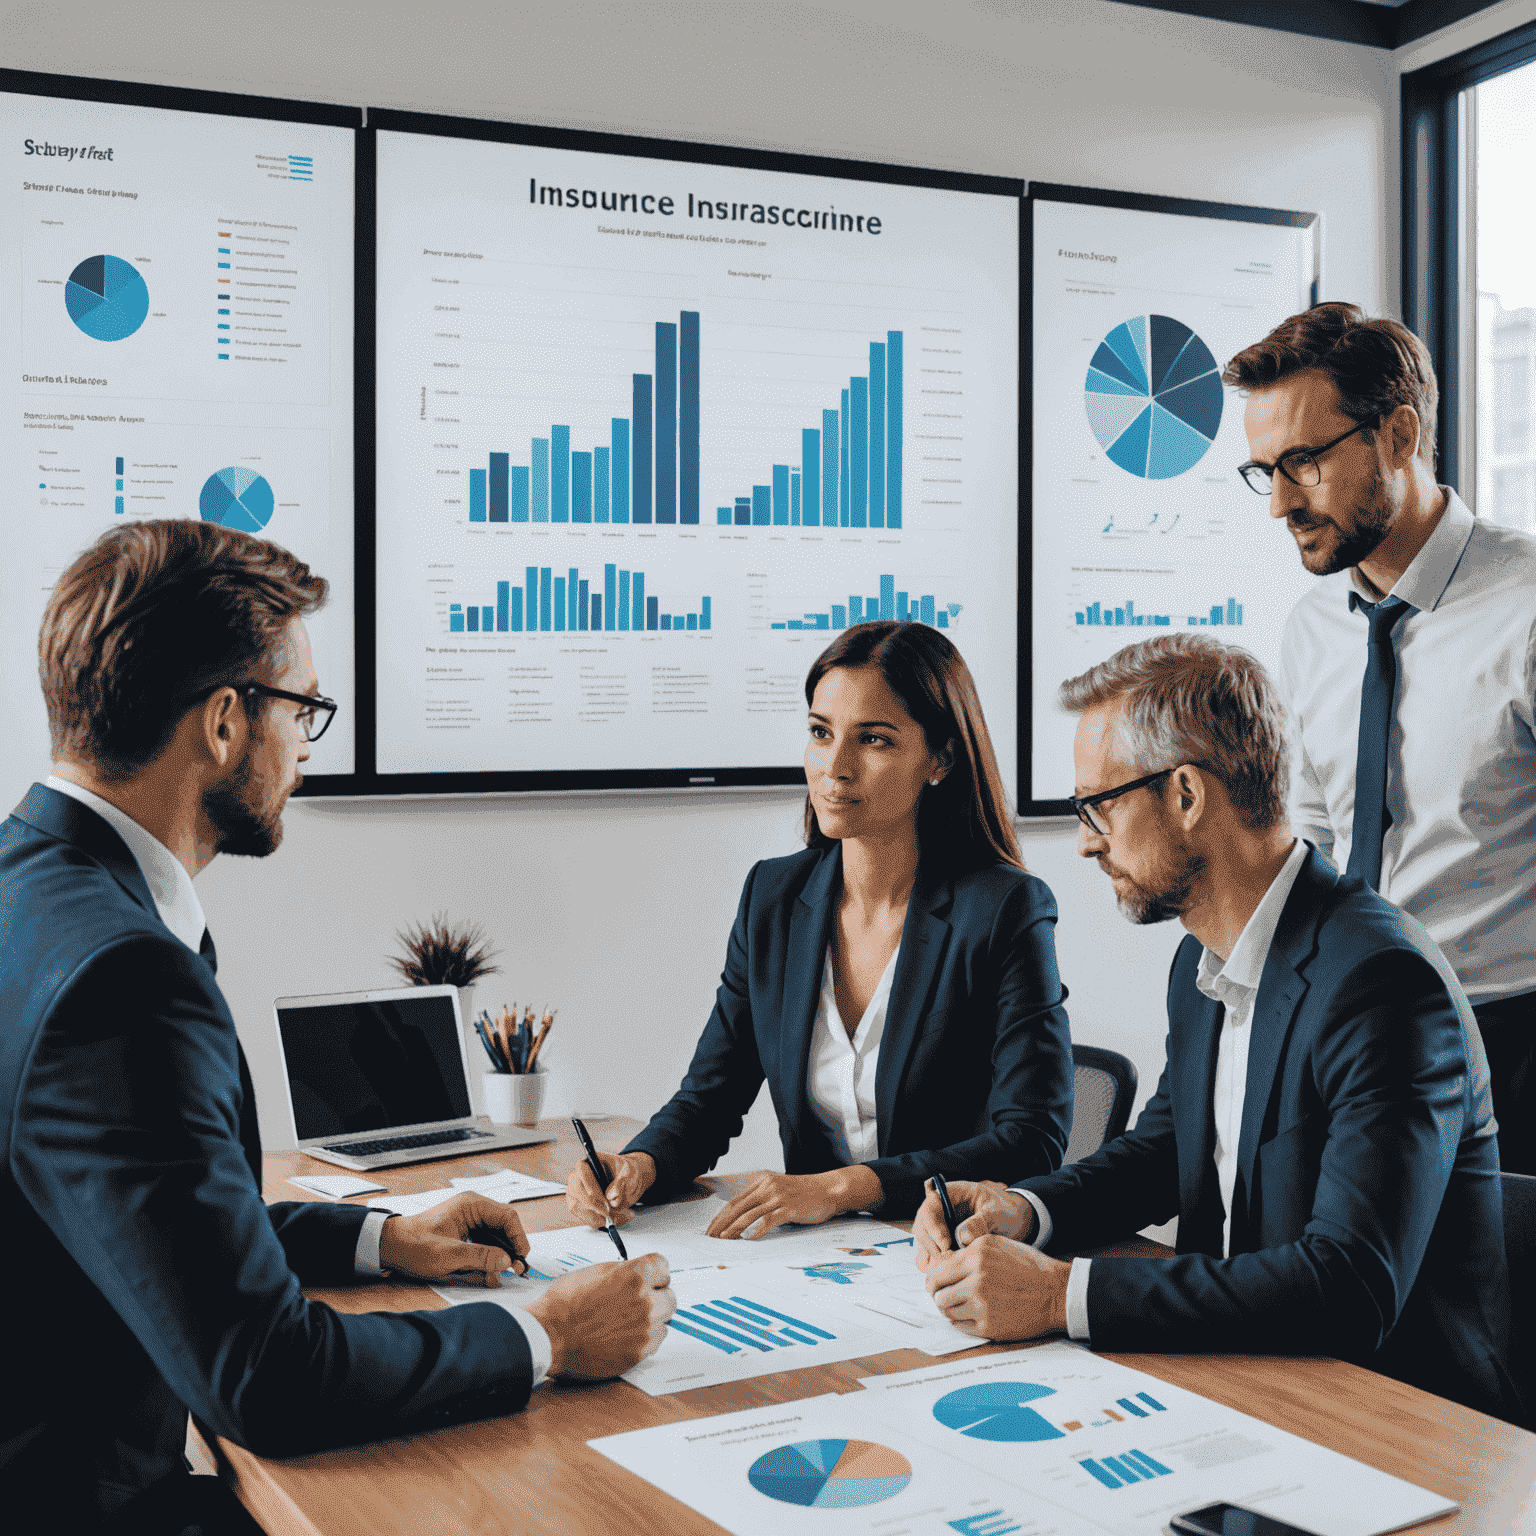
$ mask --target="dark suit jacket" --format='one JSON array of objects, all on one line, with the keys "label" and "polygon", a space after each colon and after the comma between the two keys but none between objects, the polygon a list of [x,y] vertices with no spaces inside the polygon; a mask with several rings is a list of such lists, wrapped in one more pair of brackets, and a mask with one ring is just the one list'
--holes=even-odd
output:
[{"label": "dark suit jacket", "polygon": [[162,925],[135,858],[104,819],[71,798],[37,784],[0,830],[0,1217],[7,1258],[0,1270],[0,1315],[9,1320],[0,1408],[0,1509],[46,1508],[52,1530],[83,1529],[159,1480],[182,1473],[187,1409],[214,1431],[266,1455],[297,1452],[522,1407],[532,1382],[529,1350],[517,1322],[492,1305],[404,1315],[343,1315],[303,1297],[300,1284],[341,1285],[351,1278],[362,1209],[330,1204],[262,1204],[260,1148],[249,1073],[209,960],[191,952]]},{"label": "dark suit jacket", "polygon": [[1223,1010],[1195,987],[1202,945],[1188,936],[1176,954],[1169,981],[1167,1063],[1156,1093],[1130,1132],[1052,1177],[1025,1181],[1053,1216],[1051,1252],[1079,1252],[1179,1215],[1177,1259],[1095,1259],[1087,1292],[1092,1347],[1110,1350],[1329,1354],[1345,1358],[1488,1412],[1510,1416],[1519,1404],[1504,1366],[1509,1311],[1496,1140],[1486,1062],[1470,1007],[1446,960],[1421,926],[1359,881],[1340,877],[1311,849],[1283,910],[1254,1003],[1229,1257],[1221,1258],[1223,1210],[1214,1162],[1213,1083]]},{"label": "dark suit jacket", "polygon": [[[1073,1074],[1068,1024],[1054,953],[1055,903],[1045,883],[1011,866],[997,865],[949,878],[920,875],[908,906],[876,1071],[878,1155],[869,1165],[882,1181],[886,1214],[909,1214],[920,1202],[925,1177],[1010,1180],[1059,1167],[1071,1129]],[[841,847],[759,862],[747,877],[714,1008],[682,1086],[625,1150],[648,1152],[659,1166],[654,1198],[663,1199],[711,1168],[727,1148],[766,1078],[777,1114],[787,1173],[825,1172],[841,1164],[808,1099],[809,1062],[824,961],[840,887]]]}]

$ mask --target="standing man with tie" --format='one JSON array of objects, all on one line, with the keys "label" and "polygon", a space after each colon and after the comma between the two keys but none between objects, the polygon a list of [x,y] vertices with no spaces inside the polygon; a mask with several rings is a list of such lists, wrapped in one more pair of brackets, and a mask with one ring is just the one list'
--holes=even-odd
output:
[{"label": "standing man with tie", "polygon": [[1285,632],[1280,680],[1299,742],[1296,830],[1422,923],[1452,964],[1474,1008],[1489,1060],[1503,1169],[1536,1174],[1536,604],[1536,538],[1476,518],[1453,490],[1434,480],[1437,383],[1424,345],[1398,321],[1368,319],[1358,306],[1332,302],[1296,315],[1230,361],[1223,379],[1248,394],[1245,421],[1252,458],[1241,473],[1294,535],[1305,570],[1325,579],[1294,608]]},{"label": "standing man with tie", "polygon": [[491,1285],[528,1243],[510,1206],[466,1195],[413,1218],[347,1205],[262,1204],[260,1148],[250,1074],[214,974],[215,952],[192,880],[219,852],[265,857],[279,846],[284,805],[336,704],[322,697],[303,620],[325,600],[326,582],[286,551],[247,534],[193,521],[126,523],[105,535],[60,576],[44,615],[39,653],[55,766],[0,828],[0,1229],[7,1239],[0,1313],[13,1320],[0,1418],[0,1510],[57,1531],[208,1536],[252,1528],[216,1479],[188,1477],[182,1453],[189,1411],[212,1431],[265,1454],[293,1454],[519,1409],[547,1374],[617,1375],[656,1347],[674,1303],[658,1256],[582,1270],[516,1312],[488,1304],[409,1314],[346,1315],[305,1299],[300,1288],[392,1273]]}]

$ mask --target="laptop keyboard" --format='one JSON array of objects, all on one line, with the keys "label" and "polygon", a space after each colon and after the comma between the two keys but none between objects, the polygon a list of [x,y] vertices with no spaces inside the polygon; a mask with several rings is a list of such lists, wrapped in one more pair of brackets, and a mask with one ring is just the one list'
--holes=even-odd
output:
[{"label": "laptop keyboard", "polygon": [[489,1136],[489,1132],[473,1129],[458,1128],[444,1131],[329,1145],[326,1150],[357,1156],[373,1155],[398,1150],[463,1142]]}]

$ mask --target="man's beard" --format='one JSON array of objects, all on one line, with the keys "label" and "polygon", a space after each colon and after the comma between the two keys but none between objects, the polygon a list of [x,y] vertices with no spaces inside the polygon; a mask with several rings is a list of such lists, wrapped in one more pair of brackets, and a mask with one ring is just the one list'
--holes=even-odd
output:
[{"label": "man's beard", "polygon": [[273,853],[281,843],[283,832],[281,815],[286,796],[270,807],[261,807],[254,790],[249,752],[239,770],[226,782],[208,791],[204,796],[203,809],[218,836],[215,852],[263,858]]},{"label": "man's beard", "polygon": [[1378,468],[1368,493],[1366,505],[1356,506],[1352,529],[1347,532],[1330,520],[1294,513],[1287,515],[1287,525],[1294,537],[1296,532],[1331,527],[1338,533],[1338,540],[1331,548],[1319,548],[1310,553],[1299,550],[1304,568],[1313,575],[1331,574],[1356,566],[1380,546],[1394,526],[1399,508],[1393,506],[1386,492],[1384,480]]},{"label": "man's beard", "polygon": [[1100,866],[1107,874],[1117,874],[1132,887],[1128,893],[1116,895],[1121,913],[1131,922],[1138,925],[1152,925],[1180,917],[1188,907],[1198,881],[1205,871],[1207,862],[1204,856],[1192,853],[1181,844],[1173,853],[1165,865],[1154,873],[1146,884],[1133,881],[1126,873],[1100,859]]}]

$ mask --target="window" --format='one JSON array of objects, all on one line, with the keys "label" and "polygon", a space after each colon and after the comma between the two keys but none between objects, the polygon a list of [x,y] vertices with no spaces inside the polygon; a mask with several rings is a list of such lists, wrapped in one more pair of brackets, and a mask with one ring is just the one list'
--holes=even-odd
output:
[{"label": "window", "polygon": [[1403,78],[1404,257],[1404,316],[1433,353],[1441,389],[1439,440],[1441,479],[1453,485],[1483,519],[1536,533],[1536,264],[1536,199],[1532,195],[1532,166],[1536,164],[1536,26],[1528,26],[1464,54]]}]

